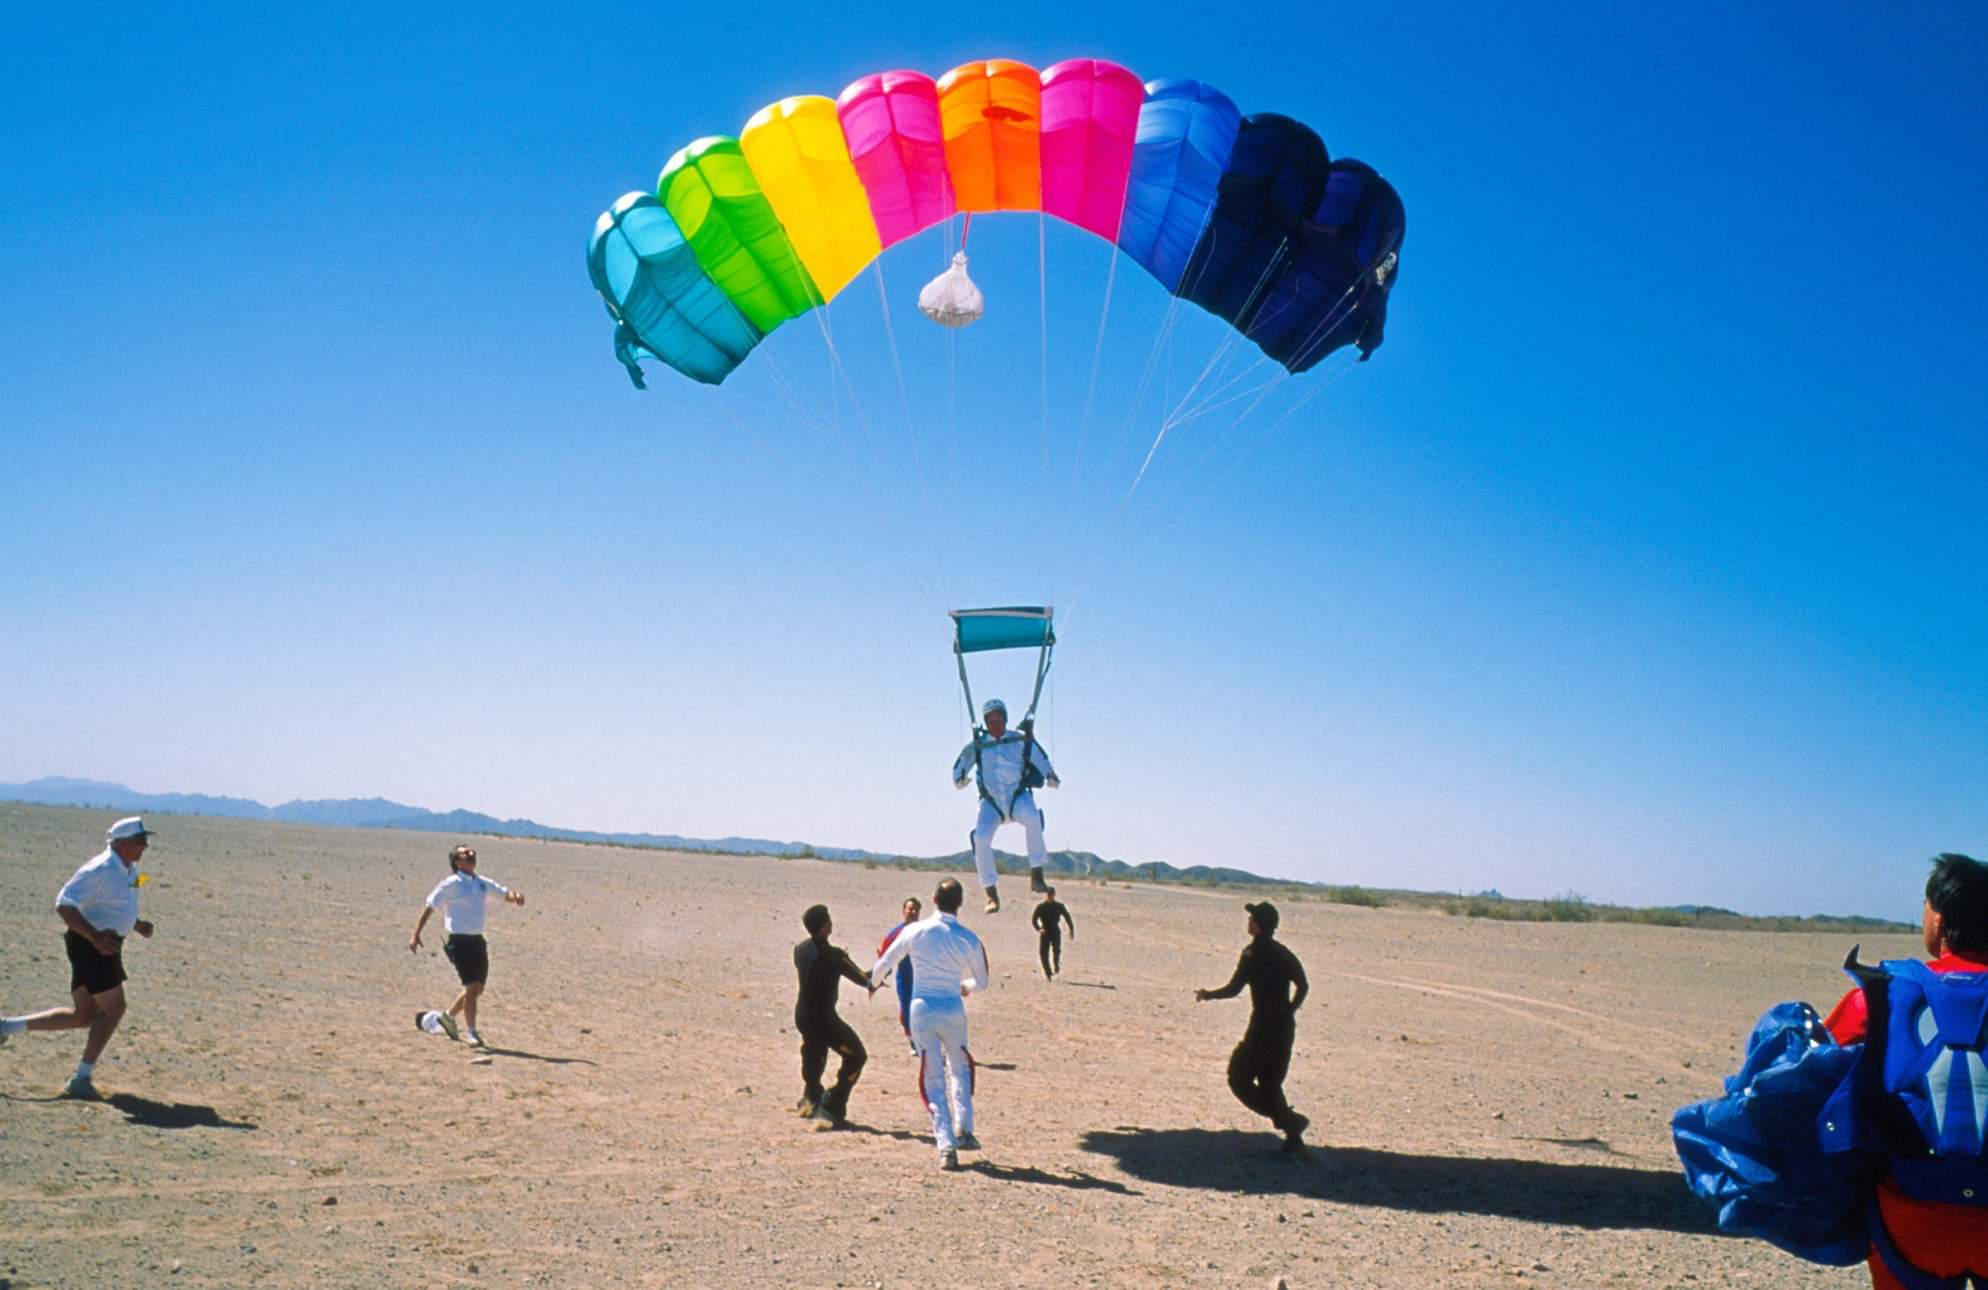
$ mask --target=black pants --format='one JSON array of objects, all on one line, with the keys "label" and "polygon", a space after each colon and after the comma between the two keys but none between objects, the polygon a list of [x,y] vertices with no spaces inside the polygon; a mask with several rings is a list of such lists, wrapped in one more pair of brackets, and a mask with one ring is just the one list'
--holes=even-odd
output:
[{"label": "black pants", "polygon": [[1294,1029],[1288,1027],[1260,1026],[1252,1024],[1232,1053],[1227,1071],[1229,1087],[1238,1100],[1251,1110],[1270,1119],[1281,1131],[1288,1128],[1292,1111],[1284,1096],[1282,1087],[1289,1068]]},{"label": "black pants", "polygon": [[1039,953],[1041,964],[1047,978],[1060,972],[1060,932],[1045,931],[1040,934]]},{"label": "black pants", "polygon": [[822,1079],[830,1049],[841,1057],[834,1090],[827,1095],[834,1106],[846,1109],[850,1090],[857,1081],[867,1060],[867,1053],[860,1038],[852,1028],[837,1015],[824,1018],[795,1018],[802,1037],[801,1054],[801,1071],[804,1082],[804,1094],[810,1102],[824,1098]]}]

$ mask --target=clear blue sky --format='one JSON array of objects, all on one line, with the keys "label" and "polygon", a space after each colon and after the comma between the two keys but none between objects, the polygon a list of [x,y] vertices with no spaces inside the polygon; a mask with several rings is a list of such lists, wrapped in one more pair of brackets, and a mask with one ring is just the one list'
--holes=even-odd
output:
[{"label": "clear blue sky", "polygon": [[[1044,727],[1067,787],[1048,797],[1051,845],[1336,882],[1914,917],[1927,855],[1988,849],[1988,483],[1982,61],[1988,16],[1979,6],[1336,6],[1287,21],[1214,6],[925,6],[540,6],[15,10],[0,47],[0,781],[58,773],[257,798],[380,796],[598,829],[747,834],[932,854],[962,846],[973,806],[944,776],[965,732],[943,611],[955,605],[1055,601],[1065,621]],[[1114,58],[1145,77],[1191,76],[1314,125],[1333,152],[1376,164],[1403,192],[1410,224],[1385,347],[1364,367],[1335,364],[1172,430],[1128,503],[1137,463],[1225,334],[1191,309],[1168,331],[1165,293],[1098,240],[1024,216],[977,221],[970,248],[991,315],[949,345],[911,306],[950,245],[935,231],[882,258],[891,329],[867,275],[827,312],[846,390],[813,318],[791,322],[716,392],[657,372],[638,394],[618,368],[582,256],[594,216],[697,135],[734,131],[762,104],[901,65],[933,73],[985,56]],[[975,687],[1023,698],[1020,665],[993,659]]]}]

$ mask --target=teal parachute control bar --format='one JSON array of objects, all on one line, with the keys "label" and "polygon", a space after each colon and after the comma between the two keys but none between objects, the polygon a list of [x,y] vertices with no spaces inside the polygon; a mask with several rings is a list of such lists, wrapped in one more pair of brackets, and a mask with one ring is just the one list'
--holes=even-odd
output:
[{"label": "teal parachute control bar", "polygon": [[954,649],[970,718],[978,722],[964,657],[969,653],[1016,648],[1037,648],[1039,653],[1034,689],[1023,723],[1032,720],[1050,664],[1055,638],[1052,606],[961,609],[950,612],[955,631]]}]

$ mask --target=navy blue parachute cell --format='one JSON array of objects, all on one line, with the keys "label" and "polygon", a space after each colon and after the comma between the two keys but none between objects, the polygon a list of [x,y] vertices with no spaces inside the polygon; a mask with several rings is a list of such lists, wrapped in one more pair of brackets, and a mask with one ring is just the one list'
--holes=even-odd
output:
[{"label": "navy blue parachute cell", "polygon": [[1382,341],[1388,296],[1405,230],[1405,210],[1395,189],[1366,164],[1348,159],[1331,163],[1322,200],[1310,216],[1300,221],[1286,250],[1286,266],[1251,317],[1246,331],[1265,353],[1295,373],[1305,371],[1329,353],[1349,343],[1359,346],[1363,362]]},{"label": "navy blue parachute cell", "polygon": [[1222,92],[1193,80],[1159,80],[1148,83],[1140,113],[1118,241],[1120,247],[1171,292],[1177,292],[1186,267],[1206,225],[1241,124],[1240,111]]},{"label": "navy blue parachute cell", "polygon": [[1282,273],[1302,220],[1316,211],[1324,195],[1329,162],[1325,145],[1315,132],[1291,118],[1276,114],[1259,114],[1244,118],[1219,187],[1216,201],[1180,284],[1180,294],[1245,332],[1272,285]]}]

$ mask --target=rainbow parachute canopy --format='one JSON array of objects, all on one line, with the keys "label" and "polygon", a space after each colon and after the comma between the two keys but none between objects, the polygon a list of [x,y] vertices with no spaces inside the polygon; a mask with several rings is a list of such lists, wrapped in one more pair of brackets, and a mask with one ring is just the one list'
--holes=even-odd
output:
[{"label": "rainbow parachute canopy", "polygon": [[[664,165],[654,194],[628,193],[598,219],[588,250],[589,272],[615,323],[615,353],[641,388],[643,359],[659,360],[697,381],[719,384],[774,327],[832,299],[883,250],[959,212],[1041,211],[1114,243],[1169,291],[1226,320],[1291,372],[1303,372],[1340,347],[1356,345],[1363,361],[1380,345],[1405,230],[1405,208],[1392,186],[1369,165],[1329,157],[1323,140],[1307,126],[1276,113],[1243,117],[1229,97],[1192,79],[1141,82],[1129,70],[1104,60],[1070,59],[1041,70],[999,59],[963,64],[936,80],[912,70],[862,77],[836,98],[789,97],[754,114],[736,139],[717,135],[692,142]],[[942,322],[963,316],[950,302]]]}]

